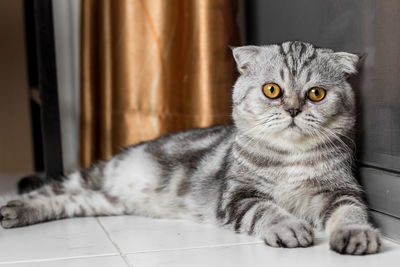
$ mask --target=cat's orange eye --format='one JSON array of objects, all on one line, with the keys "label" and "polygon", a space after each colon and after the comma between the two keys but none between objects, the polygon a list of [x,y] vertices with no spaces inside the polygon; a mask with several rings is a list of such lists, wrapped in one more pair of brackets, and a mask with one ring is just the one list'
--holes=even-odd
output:
[{"label": "cat's orange eye", "polygon": [[263,92],[265,96],[271,99],[275,99],[281,96],[281,89],[277,84],[273,83],[268,83],[263,86]]},{"label": "cat's orange eye", "polygon": [[317,87],[313,87],[308,91],[307,96],[311,101],[318,102],[325,98],[326,92],[323,88]]}]

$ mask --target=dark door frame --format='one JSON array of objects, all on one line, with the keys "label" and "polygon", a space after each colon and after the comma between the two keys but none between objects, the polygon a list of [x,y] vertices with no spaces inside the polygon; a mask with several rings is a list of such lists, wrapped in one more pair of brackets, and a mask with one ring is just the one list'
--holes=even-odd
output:
[{"label": "dark door frame", "polygon": [[34,152],[35,172],[45,171],[47,178],[59,179],[63,172],[60,119],[57,80],[53,17],[52,0],[24,0],[26,46],[28,66],[28,79],[29,83],[32,130],[34,145]]}]

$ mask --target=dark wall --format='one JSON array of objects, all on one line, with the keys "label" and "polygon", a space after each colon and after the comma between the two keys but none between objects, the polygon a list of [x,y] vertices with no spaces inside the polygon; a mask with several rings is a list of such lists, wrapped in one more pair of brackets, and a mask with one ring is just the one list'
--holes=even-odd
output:
[{"label": "dark wall", "polygon": [[349,1],[291,0],[269,1],[271,0],[248,0],[246,12],[247,18],[247,42],[250,44],[264,44],[282,42],[288,40],[301,40],[311,42],[318,46],[336,49],[352,50],[356,51],[361,47],[364,42],[362,29],[364,24],[365,11],[369,10],[362,7],[369,1],[361,1],[357,0]]}]

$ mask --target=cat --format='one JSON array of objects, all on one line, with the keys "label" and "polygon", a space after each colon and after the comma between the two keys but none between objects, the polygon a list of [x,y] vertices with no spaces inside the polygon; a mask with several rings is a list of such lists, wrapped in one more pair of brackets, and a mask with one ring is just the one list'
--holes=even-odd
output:
[{"label": "cat", "polygon": [[356,110],[353,90],[347,80],[349,76],[356,74],[359,57],[354,54],[315,47],[311,44],[298,41],[291,41],[263,46],[246,46],[231,48],[240,74],[233,88],[233,125],[218,126],[179,132],[128,147],[108,161],[98,163],[89,168],[66,175],[63,180],[54,180],[33,191],[23,194],[0,209],[1,223],[4,228],[20,227],[45,221],[77,216],[91,216],[133,214],[161,218],[180,218],[227,228],[260,238],[268,245],[274,247],[307,247],[313,245],[314,229],[325,229],[328,234],[330,249],[343,254],[369,254],[378,252],[381,244],[379,231],[369,223],[367,209],[362,198],[362,191],[352,173],[352,164],[354,146],[353,137]]}]

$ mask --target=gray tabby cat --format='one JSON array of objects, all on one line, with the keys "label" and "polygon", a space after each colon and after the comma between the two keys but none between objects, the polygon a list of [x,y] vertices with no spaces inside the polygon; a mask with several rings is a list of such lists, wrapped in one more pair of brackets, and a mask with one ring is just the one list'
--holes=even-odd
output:
[{"label": "gray tabby cat", "polygon": [[233,95],[233,125],[190,130],[169,135],[130,147],[108,161],[68,175],[61,181],[53,181],[36,190],[22,195],[1,208],[2,226],[8,228],[23,226],[45,221],[77,216],[88,216],[134,214],[163,218],[182,218],[204,223],[209,223],[261,238],[268,245],[275,247],[305,247],[313,245],[313,228],[325,228],[329,236],[331,249],[344,254],[365,254],[376,253],[380,247],[380,235],[368,221],[367,209],[362,199],[361,190],[352,173],[352,134],[355,121],[354,92],[346,80],[349,75],[355,74],[359,57],[353,54],[317,48],[310,44],[296,41],[264,46],[247,46],[234,48],[233,53],[240,75],[234,86]]}]

